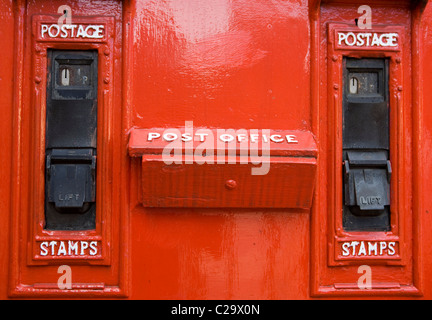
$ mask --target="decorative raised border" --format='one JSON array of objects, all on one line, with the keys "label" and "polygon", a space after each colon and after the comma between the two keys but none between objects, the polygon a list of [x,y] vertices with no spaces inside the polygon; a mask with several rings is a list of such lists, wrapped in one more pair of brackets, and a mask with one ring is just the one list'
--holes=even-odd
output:
[{"label": "decorative raised border", "polygon": [[[127,79],[123,79],[119,70],[126,67],[130,62],[117,47],[120,42],[126,51],[131,42],[128,36],[130,19],[129,15],[123,17],[123,21],[117,20],[112,16],[74,16],[73,22],[80,24],[97,23],[104,26],[105,34],[99,39],[80,38],[72,39],[61,38],[50,41],[41,38],[37,28],[43,23],[56,24],[59,16],[51,15],[28,15],[25,0],[20,0],[15,3],[17,39],[16,43],[14,103],[14,122],[12,184],[11,203],[15,203],[11,210],[11,246],[9,284],[9,297],[124,297],[128,295],[129,259],[124,253],[128,245],[127,202],[119,200],[124,198],[125,175],[127,176],[128,164],[126,154],[126,140],[121,129],[127,112],[122,108],[117,108],[129,94]],[[44,151],[47,54],[47,48],[71,50],[97,50],[99,59],[98,82],[98,139],[97,198],[96,229],[83,231],[49,231],[43,229],[44,213]],[[72,289],[61,290],[56,283],[45,283],[39,275],[52,271],[55,277],[57,267],[63,264],[69,265],[83,276],[89,265],[94,275],[89,282],[76,283],[73,278]],[[45,241],[64,242],[83,241],[94,249],[84,253],[72,251],[72,256],[44,256],[40,254],[40,243]],[[120,33],[117,26],[128,29]],[[95,254],[94,247],[98,248]]]},{"label": "decorative raised border", "polygon": [[[315,297],[350,296],[422,296],[422,284],[419,268],[421,257],[418,245],[421,237],[416,230],[420,230],[419,211],[422,207],[418,184],[416,178],[421,170],[421,166],[412,154],[416,154],[421,144],[417,134],[421,121],[419,114],[420,103],[417,99],[419,95],[419,56],[409,54],[419,50],[419,24],[423,5],[411,6],[411,25],[397,25],[375,26],[366,32],[385,32],[398,29],[403,38],[396,48],[380,48],[376,50],[369,48],[357,48],[348,50],[342,46],[334,45],[336,30],[357,30],[355,25],[334,22],[327,25],[321,21],[321,0],[310,1],[311,45],[311,109],[312,127],[320,147],[320,155],[318,165],[317,185],[312,212],[311,231],[311,295]],[[340,207],[342,193],[330,190],[342,190],[341,179],[334,179],[342,163],[339,163],[341,130],[337,130],[336,121],[340,120],[341,100],[341,65],[343,56],[362,57],[388,57],[398,80],[391,83],[390,91],[392,108],[399,111],[391,113],[391,121],[399,126],[392,129],[391,137],[392,149],[397,148],[397,156],[393,155],[393,160],[398,174],[397,187],[392,189],[392,231],[387,233],[344,232],[341,226],[341,214]],[[393,242],[398,254],[366,257],[351,257],[342,255],[341,245],[345,241]],[[370,265],[377,273],[370,290],[362,290],[353,280],[360,265]],[[392,5],[390,1],[382,0],[373,5],[384,7]],[[324,3],[337,7],[341,2],[329,0]],[[363,3],[353,0],[352,5],[354,10]],[[328,124],[320,121],[324,113],[328,119]],[[328,185],[321,187],[323,177]],[[323,25],[328,28],[324,38]],[[322,85],[323,79],[327,79],[325,86]],[[343,2],[344,9],[349,4]],[[408,0],[405,7],[410,8]],[[327,66],[322,65],[325,58]],[[394,204],[398,206],[396,213]]]}]

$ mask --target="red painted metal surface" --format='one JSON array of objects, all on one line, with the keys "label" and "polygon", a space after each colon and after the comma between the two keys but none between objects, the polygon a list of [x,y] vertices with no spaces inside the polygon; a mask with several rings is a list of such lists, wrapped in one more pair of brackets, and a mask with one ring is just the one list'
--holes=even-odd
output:
[{"label": "red painted metal surface", "polygon": [[[410,30],[415,29],[419,21],[415,20],[415,10],[406,5],[397,7],[382,2],[375,5],[374,17],[385,16],[385,20],[378,20],[371,32],[388,32],[387,24],[392,24],[392,32],[398,35],[398,44],[392,47],[370,48],[353,48],[339,45],[337,34],[341,31],[354,33],[359,31],[349,18],[348,9],[335,2],[321,5],[320,29],[322,42],[321,47],[316,49],[320,52],[320,62],[327,63],[325,68],[321,68],[320,79],[326,79],[326,85],[319,88],[324,93],[320,99],[320,113],[326,122],[320,125],[320,136],[328,136],[326,140],[321,140],[321,150],[325,150],[321,165],[321,175],[328,183],[326,189],[319,187],[318,196],[326,205],[314,210],[316,219],[313,224],[319,225],[320,230],[325,226],[326,233],[316,230],[312,231],[313,240],[320,249],[315,251],[312,258],[314,262],[316,279],[312,286],[313,295],[378,295],[383,294],[416,296],[421,294],[423,283],[417,272],[419,257],[415,249],[419,239],[414,231],[421,223],[418,217],[419,212],[413,209],[415,193],[411,178],[413,173],[420,168],[413,166],[413,156],[418,137],[412,136],[412,132],[417,125],[414,115],[412,95],[417,89],[414,85],[417,73],[414,55],[417,43],[411,41],[413,35]],[[342,172],[342,139],[340,131],[341,115],[342,56],[361,57],[386,57],[390,62],[389,96],[390,124],[390,155],[393,166],[391,198],[391,230],[387,232],[346,232],[342,226],[342,180],[338,172]],[[372,289],[367,293],[359,289],[356,271],[363,264],[369,266],[373,272]],[[391,252],[381,250],[376,254],[372,251],[368,254],[367,249],[374,246],[391,247]],[[333,13],[337,10],[340,16],[338,24],[333,22]],[[347,251],[346,247],[358,246],[357,250]],[[336,191],[329,194],[328,189]]]},{"label": "red painted metal surface", "polygon": [[266,131],[226,130],[202,128],[166,129],[153,128],[148,130],[136,129],[131,132],[128,146],[130,155],[142,157],[141,185],[142,193],[142,202],[145,207],[191,207],[214,208],[287,208],[310,209],[315,184],[316,168],[316,144],[310,132],[298,131]]},{"label": "red painted metal surface", "polygon": [[[93,42],[61,40],[39,41],[34,21],[43,17],[56,21],[61,15],[56,11],[65,1],[24,1],[0,0],[0,42],[2,50],[0,65],[1,111],[0,130],[3,134],[3,151],[0,156],[0,204],[3,213],[0,217],[0,299],[28,297],[107,297],[141,299],[304,299],[324,297],[354,297],[432,299],[432,277],[428,271],[432,265],[432,200],[430,196],[432,168],[429,151],[432,147],[432,93],[428,88],[432,72],[432,43],[428,31],[432,26],[432,4],[419,1],[416,7],[409,1],[375,1],[371,3],[374,24],[383,30],[395,27],[403,34],[403,51],[368,50],[351,52],[330,46],[327,22],[354,27],[361,1],[245,1],[241,0],[87,1],[68,1],[75,20],[84,23],[107,21],[112,33],[106,40]],[[359,234],[357,239],[368,241],[396,240],[400,258],[380,261],[359,258],[344,260],[338,258],[337,240],[354,237],[338,230],[338,204],[341,186],[336,177],[340,130],[337,113],[341,55],[387,56],[395,61],[392,106],[402,102],[393,116],[392,146],[397,152],[392,160],[396,165],[397,188],[391,234]],[[101,165],[98,169],[98,201],[106,205],[98,213],[98,226],[95,231],[69,234],[42,231],[43,154],[45,66],[43,53],[50,47],[73,49],[97,49],[102,62],[99,77],[100,112],[98,125]],[[196,128],[221,129],[270,130],[304,135],[309,142],[275,150],[280,162],[290,161],[291,171],[287,173],[283,164],[276,164],[257,182],[247,175],[249,165],[237,171],[222,164],[201,166],[184,164],[185,172],[200,170],[200,180],[179,193],[183,199],[208,197],[208,190],[199,189],[205,179],[211,180],[210,194],[214,191],[220,176],[224,195],[211,206],[194,207],[186,201],[171,202],[169,206],[149,207],[143,201],[173,196],[169,188],[188,186],[188,174],[157,173],[168,167],[159,160],[152,162],[144,160],[160,156],[164,144],[151,151],[138,134],[157,128],[182,128],[190,120]],[[69,241],[71,237],[102,242],[103,253],[95,259],[39,259],[35,245],[46,238]],[[303,180],[301,190],[281,184],[287,194],[284,205],[272,205],[274,190],[259,190],[261,183],[284,181],[284,175],[295,187]],[[358,291],[359,265],[369,265],[372,270],[372,291]],[[73,289],[58,289],[59,265],[71,265]],[[233,195],[244,183],[264,197],[261,207],[254,195],[246,206],[242,194]],[[311,164],[307,172],[297,169],[306,163]],[[306,205],[296,205],[296,200],[306,200]]]}]

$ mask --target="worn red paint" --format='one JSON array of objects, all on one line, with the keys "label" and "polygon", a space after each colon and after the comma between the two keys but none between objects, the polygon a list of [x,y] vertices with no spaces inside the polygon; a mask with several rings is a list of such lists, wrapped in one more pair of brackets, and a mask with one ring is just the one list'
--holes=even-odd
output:
[{"label": "worn red paint", "polygon": [[[4,150],[0,157],[0,202],[2,206],[0,244],[0,298],[23,297],[106,297],[145,299],[276,299],[363,296],[356,283],[358,265],[370,265],[375,282],[368,294],[375,298],[401,297],[430,299],[432,295],[432,278],[428,273],[432,260],[431,237],[432,215],[431,181],[432,169],[429,151],[432,147],[432,112],[426,107],[432,103],[432,94],[428,88],[432,72],[432,42],[426,31],[432,27],[432,4],[411,7],[410,1],[375,1],[371,4],[374,24],[386,29],[396,24],[404,35],[402,57],[397,52],[368,51],[367,55],[377,57],[386,54],[395,61],[395,75],[391,80],[394,105],[400,95],[404,106],[394,117],[400,127],[392,133],[392,142],[398,149],[393,162],[399,165],[396,221],[392,221],[392,234],[349,235],[338,229],[338,213],[331,210],[336,205],[341,185],[331,174],[337,170],[338,136],[340,132],[331,104],[338,101],[340,54],[328,46],[327,22],[355,27],[354,19],[359,17],[357,9],[364,1],[201,1],[138,1],[68,1],[75,20],[89,24],[93,16],[98,22],[111,20],[113,35],[103,42],[36,41],[33,22],[36,16],[50,17],[54,24],[60,16],[56,11],[63,1],[23,1],[1,0],[1,45],[0,76],[2,115],[0,122]],[[250,177],[228,176],[221,180],[220,191],[226,193],[226,206],[192,208],[181,203],[176,206],[151,208],[144,205],[143,182],[160,168],[143,167],[143,151],[130,144],[131,132],[156,128],[176,128],[184,126],[185,121],[192,121],[197,128],[264,129],[305,132],[314,142],[297,151],[317,159],[312,166],[316,172],[315,184],[302,189],[310,192],[311,203],[304,206],[293,205],[282,208],[232,205],[236,199],[229,196],[242,188],[245,181],[251,188],[254,183]],[[43,52],[51,45],[60,48],[97,49],[105,64],[101,70],[100,91],[99,142],[103,166],[98,169],[99,200],[107,204],[99,213],[98,229],[93,232],[68,234],[77,241],[102,241],[104,252],[94,260],[38,259],[34,245],[52,236],[61,242],[64,233],[51,234],[43,231],[40,207],[43,137],[44,75]],[[344,256],[343,245],[352,241],[367,241],[373,256],[375,243],[395,243],[384,254],[390,258],[376,263],[361,256]],[[69,292],[57,288],[58,265],[69,263],[74,284]],[[163,192],[185,185],[178,175],[160,183]],[[293,170],[289,178],[298,183],[302,171]],[[264,192],[264,203],[271,203],[271,193]],[[291,191],[293,204],[302,197]],[[357,50],[350,55],[361,56],[365,52]],[[181,197],[193,196],[187,189]]]}]

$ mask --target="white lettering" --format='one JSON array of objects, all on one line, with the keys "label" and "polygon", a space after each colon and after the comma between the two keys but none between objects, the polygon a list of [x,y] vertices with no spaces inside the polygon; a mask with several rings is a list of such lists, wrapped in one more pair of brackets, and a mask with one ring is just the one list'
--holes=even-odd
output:
[{"label": "white lettering", "polygon": [[342,244],[342,251],[343,249],[342,255],[344,256],[348,256],[350,254],[349,250],[350,244],[347,242],[346,242]]},{"label": "white lettering", "polygon": [[376,255],[383,256],[387,255],[389,256],[393,256],[397,253],[396,248],[396,242],[378,241],[350,241],[341,243],[341,255],[346,257],[349,256],[378,256]]},{"label": "white lettering", "polygon": [[377,255],[377,243],[373,243],[369,242],[368,245],[368,255],[372,255],[372,251],[373,253],[373,255]]},{"label": "white lettering", "polygon": [[220,139],[224,142],[229,142],[234,140],[234,137],[232,135],[228,134],[222,134],[224,135],[220,135]]},{"label": "white lettering", "polygon": [[97,254],[97,241],[94,241],[90,242],[90,249],[89,254],[92,255],[92,256]]},{"label": "white lettering", "polygon": [[379,46],[380,44],[379,38],[377,34],[375,32],[373,35],[373,38],[371,46],[375,46],[373,45]]},{"label": "white lettering", "polygon": [[382,255],[384,250],[387,248],[387,243],[383,241],[381,242],[380,243],[380,253],[378,254]]},{"label": "white lettering", "polygon": [[358,34],[357,39],[357,46],[363,46],[364,44],[364,39],[363,39],[365,35],[361,33],[362,34]]},{"label": "white lettering", "polygon": [[358,33],[350,32],[346,33],[340,32],[338,34],[338,46],[345,45],[351,47],[394,47],[398,46],[398,33],[378,33],[364,32]]},{"label": "white lettering", "polygon": [[62,32],[60,36],[63,38],[65,38],[69,35],[68,34],[67,30],[69,26],[67,25],[62,25],[61,28],[61,32]]},{"label": "white lettering", "polygon": [[257,140],[259,136],[258,134],[252,134],[251,132],[250,137],[250,141],[254,143],[258,141]]},{"label": "white lettering", "polygon": [[[181,133],[180,129],[169,128],[156,132],[161,129],[152,129],[155,130],[146,133],[146,139],[149,144],[155,141],[166,141],[169,143],[163,148],[162,156],[164,163],[169,165],[173,163],[180,164],[184,163],[189,164],[196,162],[199,164],[207,163],[230,164],[236,164],[239,160],[241,164],[251,163],[255,165],[263,164],[260,168],[252,168],[252,174],[260,175],[265,174],[269,171],[270,163],[270,151],[272,143],[283,144],[295,144],[299,143],[298,136],[293,134],[286,134],[291,131],[279,131],[273,132],[267,128],[260,131],[256,129],[247,130],[243,129],[236,130],[232,129],[217,129],[215,134],[213,129],[199,129],[195,131],[192,124],[186,123],[185,132]],[[197,146],[193,143],[198,141],[202,143]],[[215,150],[217,150],[216,160],[212,158],[215,157]],[[240,151],[239,158],[237,151]]]},{"label": "white lettering", "polygon": [[237,137],[238,142],[241,142],[246,140],[246,134],[238,134]]},{"label": "white lettering", "polygon": [[398,34],[396,33],[389,33],[388,36],[388,40],[387,45],[390,46],[394,47],[397,46],[397,40]]},{"label": "white lettering", "polygon": [[97,26],[93,26],[95,29],[94,34],[93,32],[94,38],[103,38],[103,33],[104,27],[103,25],[99,25]]},{"label": "white lettering", "polygon": [[[45,24],[41,24],[41,38],[45,38],[46,34],[51,38],[81,38],[96,39],[100,39],[104,37],[104,25],[73,25],[69,23],[65,24],[52,24],[51,25]],[[77,32],[75,33],[76,28]]]},{"label": "white lettering", "polygon": [[45,34],[48,30],[48,25],[42,25],[41,28],[41,36],[43,39]]},{"label": "white lettering", "polygon": [[342,45],[342,41],[345,41],[347,36],[346,34],[342,33],[338,33],[338,44],[341,45]]},{"label": "white lettering", "polygon": [[298,143],[298,140],[297,140],[295,135],[286,135],[287,142],[290,143]]},{"label": "white lettering", "polygon": [[208,133],[196,133],[195,135],[199,136],[200,137],[199,141],[202,142],[206,139],[204,137],[208,135]]},{"label": "white lettering", "polygon": [[366,46],[370,46],[370,37],[373,35],[371,33],[368,33],[364,34],[367,39]]},{"label": "white lettering", "polygon": [[[353,32],[349,32],[351,33],[348,33],[346,38],[345,43],[346,44],[349,46],[354,46],[356,43],[356,37],[354,33]],[[350,36],[351,36],[353,40],[352,42],[348,42],[348,40]]]},{"label": "white lettering", "polygon": [[173,141],[177,139],[178,137],[178,135],[174,133],[166,133],[163,135],[163,139],[167,141]]},{"label": "white lettering", "polygon": [[51,255],[54,256],[54,249],[57,244],[57,243],[56,241],[52,241],[48,244],[51,246]]},{"label": "white lettering", "polygon": [[387,36],[386,34],[382,34],[379,38],[379,41],[380,45],[385,47],[388,46],[388,42],[386,42],[382,39]]},{"label": "white lettering", "polygon": [[361,255],[366,255],[366,248],[364,243],[363,240],[360,244],[360,248],[358,253],[359,257]]},{"label": "white lettering", "polygon": [[395,242],[389,242],[388,245],[388,255],[393,256],[395,254],[395,250],[394,245],[395,247]]},{"label": "white lettering", "polygon": [[77,25],[70,25],[71,31],[71,35],[72,39],[74,36],[74,32],[77,27]]},{"label": "white lettering", "polygon": [[[60,32],[60,30],[59,26],[54,24],[55,25],[51,25],[48,30],[48,35],[52,38],[54,38],[58,36]],[[54,35],[52,32],[53,27],[55,27],[56,31],[56,32]]]},{"label": "white lettering", "polygon": [[[69,241],[68,244],[68,255],[73,255],[71,254],[77,255],[78,251],[78,242]],[[72,252],[73,250],[73,254]]]},{"label": "white lettering", "polygon": [[84,255],[85,254],[84,252],[88,247],[89,246],[88,242],[84,241],[82,241],[81,244],[81,248],[80,255]]},{"label": "white lettering", "polygon": [[[69,240],[67,241],[50,241],[52,242],[45,241],[40,243],[40,255],[43,256],[61,256],[59,255],[66,256],[86,255],[88,254],[92,256],[98,254],[98,241],[73,241]],[[51,247],[51,250],[48,248]]]},{"label": "white lettering", "polygon": [[188,141],[192,141],[193,139],[190,133],[186,133],[182,134],[182,141],[186,142]]},{"label": "white lettering", "polygon": [[[89,25],[85,30],[85,32],[87,36],[87,37],[91,38],[95,38],[95,30],[98,30],[94,27],[96,26],[93,26]],[[89,29],[93,30],[91,31],[93,32],[89,33]]]},{"label": "white lettering", "polygon": [[155,138],[159,138],[161,135],[159,133],[151,132],[148,134],[148,141],[151,141]]},{"label": "white lettering", "polygon": [[195,148],[194,157],[195,162],[200,165],[206,163],[210,164],[214,164],[214,144],[213,139],[204,140],[204,136],[212,135],[211,131],[209,130],[208,129],[209,133],[196,133],[196,135],[200,136],[200,140],[202,143]]},{"label": "white lettering", "polygon": [[76,37],[80,37],[85,38],[86,36],[86,32],[85,34],[84,28],[81,24],[80,26],[79,24],[77,33]]},{"label": "white lettering", "polygon": [[48,242],[42,242],[40,246],[41,251],[40,254],[40,255],[44,256],[48,255]]},{"label": "white lettering", "polygon": [[270,138],[271,141],[279,143],[279,142],[283,142],[283,138],[282,140],[281,135],[271,135]]},{"label": "white lettering", "polygon": [[66,249],[65,247],[65,243],[62,241],[61,240],[60,244],[57,254],[58,255],[67,255]]}]

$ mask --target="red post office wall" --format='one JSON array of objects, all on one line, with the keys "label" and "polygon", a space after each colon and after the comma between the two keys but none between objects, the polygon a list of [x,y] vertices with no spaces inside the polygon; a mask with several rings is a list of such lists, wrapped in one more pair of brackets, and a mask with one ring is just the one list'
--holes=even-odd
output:
[{"label": "red post office wall", "polygon": [[432,42],[426,31],[430,29],[432,25],[432,5],[429,3],[423,14],[421,27],[419,31],[420,45],[419,56],[420,68],[421,72],[419,76],[420,80],[420,84],[419,108],[418,112],[421,123],[419,132],[417,134],[421,137],[422,141],[419,154],[414,155],[422,165],[422,174],[418,177],[420,198],[423,202],[423,207],[420,216],[422,222],[421,235],[421,239],[419,251],[421,258],[421,274],[424,280],[424,294],[429,300],[432,296],[432,278],[428,270],[432,264],[432,251],[431,247],[432,239],[432,235],[430,231],[432,226],[432,220],[431,211],[432,207],[431,184],[432,165],[430,159],[430,152],[432,145],[432,112],[428,107],[432,102],[432,93],[428,88],[427,83],[431,81],[432,64],[429,61],[432,54]]},{"label": "red post office wall", "polygon": [[[131,127],[150,128],[158,126],[169,127],[185,126],[185,121],[193,121],[194,127],[236,128],[262,128],[310,130],[309,72],[308,13],[306,2],[217,1],[162,2],[136,1],[132,16],[134,46],[131,70]],[[310,211],[231,209],[151,209],[140,206],[135,194],[131,191],[131,232],[134,236],[131,244],[132,292],[139,292],[143,298],[162,297],[170,299],[186,298],[215,299],[306,298],[308,294],[309,227]],[[133,160],[131,176],[138,176],[140,165],[139,160]]]},{"label": "red post office wall", "polygon": [[12,164],[10,154],[12,147],[13,125],[12,127],[13,109],[13,85],[14,65],[12,61],[14,60],[14,28],[15,30],[13,5],[12,1],[0,1],[0,15],[3,26],[0,31],[1,46],[3,48],[0,61],[0,86],[1,90],[0,101],[2,115],[0,118],[0,130],[4,138],[3,143],[4,151],[0,157],[0,178],[2,182],[0,189],[0,205],[4,213],[0,215],[0,222],[4,228],[0,236],[0,261],[2,261],[0,268],[0,280],[3,285],[0,286],[0,295],[2,299],[7,298],[8,271],[10,248],[9,228],[11,207],[10,199],[11,181],[11,177],[10,173]]},{"label": "red post office wall", "polygon": [[[125,202],[128,236],[123,244],[127,262],[127,298],[139,299],[311,299],[311,256],[315,247],[311,245],[311,210],[287,209],[157,208],[145,208],[140,201],[141,159],[128,157],[126,151],[129,133],[132,128],[180,127],[185,125],[185,121],[193,121],[194,127],[296,130],[313,131],[313,111],[311,91],[311,42],[315,40],[311,34],[311,8],[316,5],[315,1],[231,1],[225,0],[145,1],[123,1],[122,53],[123,79],[121,104],[115,107],[122,108],[121,143],[123,182],[126,188],[118,202]],[[14,139],[17,129],[13,124],[15,103],[20,103],[21,91],[13,82],[16,72],[22,66],[14,64],[21,28],[16,19],[23,9],[11,0],[0,0],[0,43],[2,50],[0,62],[0,104],[2,113],[0,120],[3,150],[0,154],[0,226],[0,299],[9,299],[11,243],[12,182]],[[418,256],[422,293],[418,298],[432,298],[432,277],[428,271],[432,265],[432,192],[432,159],[432,112],[428,106],[432,105],[431,76],[432,41],[428,31],[432,29],[432,3],[424,9],[416,36],[419,40],[418,62],[419,96],[414,96],[419,130],[412,134],[421,137],[414,163],[421,163],[422,173],[412,177],[419,194],[420,241],[414,251]],[[353,19],[359,15],[353,10]]]}]

